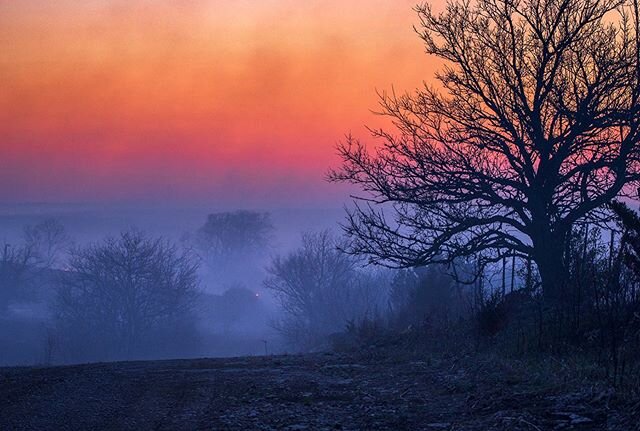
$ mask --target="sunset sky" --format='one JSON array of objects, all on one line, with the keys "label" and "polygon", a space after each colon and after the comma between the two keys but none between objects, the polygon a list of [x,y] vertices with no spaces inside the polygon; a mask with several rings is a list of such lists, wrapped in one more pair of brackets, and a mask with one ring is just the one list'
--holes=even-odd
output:
[{"label": "sunset sky", "polygon": [[347,131],[366,138],[365,124],[375,125],[376,89],[413,89],[432,77],[435,67],[411,27],[418,21],[412,9],[417,0],[21,0],[0,0],[0,201],[75,202],[91,201],[118,202],[126,201],[217,202],[232,205],[284,205],[295,206],[335,204],[347,199],[345,188],[323,182],[327,167],[336,165],[335,145]]}]

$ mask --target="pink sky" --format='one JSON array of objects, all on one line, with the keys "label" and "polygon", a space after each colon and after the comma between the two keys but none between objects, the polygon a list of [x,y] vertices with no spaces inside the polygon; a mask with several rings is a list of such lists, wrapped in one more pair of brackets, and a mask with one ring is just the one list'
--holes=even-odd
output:
[{"label": "pink sky", "polygon": [[366,138],[365,124],[374,125],[380,121],[369,112],[376,107],[375,89],[412,89],[434,76],[434,60],[427,57],[411,26],[417,21],[412,8],[415,1],[393,0],[314,0],[154,1],[99,0],[23,1],[0,1],[0,153],[0,201],[157,201],[292,205],[340,203],[348,198],[344,187],[324,183],[323,176],[329,166],[336,166],[335,145],[347,131]]}]

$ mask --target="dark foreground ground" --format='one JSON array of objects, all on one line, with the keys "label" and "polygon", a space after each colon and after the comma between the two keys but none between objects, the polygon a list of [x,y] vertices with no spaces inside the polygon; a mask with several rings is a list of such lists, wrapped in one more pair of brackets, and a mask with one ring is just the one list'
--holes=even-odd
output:
[{"label": "dark foreground ground", "polygon": [[504,365],[488,359],[444,358],[417,361],[325,354],[317,355],[116,363],[47,368],[0,368],[0,430],[325,430],[541,430],[554,429],[605,430],[640,430],[640,405],[622,399],[614,391],[584,382],[576,386],[560,376],[553,377],[514,365]]}]

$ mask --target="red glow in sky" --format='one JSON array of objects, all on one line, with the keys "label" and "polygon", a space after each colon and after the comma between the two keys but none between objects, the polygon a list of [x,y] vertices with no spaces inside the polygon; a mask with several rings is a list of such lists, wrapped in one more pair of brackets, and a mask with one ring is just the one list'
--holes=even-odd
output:
[{"label": "red glow in sky", "polygon": [[20,0],[0,3],[0,201],[139,201],[214,202],[255,205],[301,205],[340,202],[347,198],[344,188],[323,182],[327,167],[336,165],[335,144],[347,131],[366,138],[365,126],[381,121],[369,112],[377,107],[375,89],[413,89],[433,76],[434,60],[427,57],[412,27],[417,20],[412,8],[416,0],[310,0],[215,0],[163,1],[96,0]]}]

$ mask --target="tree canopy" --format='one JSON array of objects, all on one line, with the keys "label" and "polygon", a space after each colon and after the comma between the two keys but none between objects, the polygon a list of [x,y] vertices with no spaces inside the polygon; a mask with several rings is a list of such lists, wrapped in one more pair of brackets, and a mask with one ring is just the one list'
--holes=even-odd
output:
[{"label": "tree canopy", "polygon": [[354,210],[350,211],[346,230],[353,240],[349,252],[369,255],[371,262],[407,267],[471,257],[486,262],[496,261],[509,252],[534,259],[547,292],[556,294],[566,273],[563,267],[563,250],[574,223],[596,221],[606,217],[606,203],[617,197],[630,195],[640,179],[639,148],[640,57],[638,39],[638,5],[636,0],[453,0],[438,14],[428,4],[416,7],[420,25],[416,29],[428,53],[445,61],[445,67],[436,75],[438,83],[407,94],[381,93],[381,113],[392,120],[393,128],[371,130],[377,144],[373,149],[350,135],[339,147],[343,167],[330,172],[330,180],[357,184],[363,191]]}]

